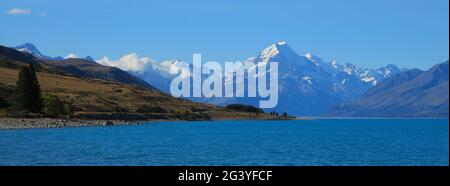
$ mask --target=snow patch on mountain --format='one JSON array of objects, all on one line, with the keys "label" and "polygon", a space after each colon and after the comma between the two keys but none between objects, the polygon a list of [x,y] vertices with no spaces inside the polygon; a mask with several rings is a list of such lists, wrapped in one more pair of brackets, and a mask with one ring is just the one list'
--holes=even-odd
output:
[{"label": "snow patch on mountain", "polygon": [[75,59],[79,57],[77,55],[73,53],[69,53],[66,57],[63,58],[66,59]]},{"label": "snow patch on mountain", "polygon": [[329,63],[331,64],[333,68],[338,69],[340,68],[335,60],[333,60]]},{"label": "snow patch on mountain", "polygon": [[30,54],[36,57],[41,58],[48,58],[48,57],[43,55],[37,48],[36,46],[30,43],[24,43],[26,44],[19,45],[15,47],[14,48],[22,52],[25,52]]},{"label": "snow patch on mountain", "polygon": [[352,75],[353,69],[349,68],[350,67],[345,67],[344,70],[344,72],[348,74],[348,75]]},{"label": "snow patch on mountain", "polygon": [[311,82],[312,78],[308,76],[303,77],[301,78],[309,84],[312,85],[312,80]]}]

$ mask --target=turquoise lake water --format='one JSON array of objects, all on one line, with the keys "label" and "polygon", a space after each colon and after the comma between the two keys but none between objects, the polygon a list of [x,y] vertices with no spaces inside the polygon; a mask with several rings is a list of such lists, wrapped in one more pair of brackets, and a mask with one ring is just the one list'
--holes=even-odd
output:
[{"label": "turquoise lake water", "polygon": [[197,122],[161,122],[127,126],[39,129],[0,130],[0,165],[285,165],[289,166],[346,165],[449,165],[449,128],[448,119],[327,119],[321,120],[273,121],[219,121]]}]

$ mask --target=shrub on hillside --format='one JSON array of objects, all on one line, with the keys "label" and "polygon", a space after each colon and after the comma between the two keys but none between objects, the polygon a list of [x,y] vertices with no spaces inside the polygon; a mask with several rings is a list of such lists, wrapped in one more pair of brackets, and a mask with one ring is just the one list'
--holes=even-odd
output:
[{"label": "shrub on hillside", "polygon": [[60,100],[57,96],[49,94],[44,94],[42,97],[44,105],[43,112],[45,114],[51,116],[67,115],[71,115],[72,113],[72,111],[70,105]]},{"label": "shrub on hillside", "polygon": [[264,113],[264,111],[262,109],[258,108],[255,107],[250,105],[236,104],[230,104],[225,107],[226,109],[233,110],[241,112],[249,112],[260,113]]}]

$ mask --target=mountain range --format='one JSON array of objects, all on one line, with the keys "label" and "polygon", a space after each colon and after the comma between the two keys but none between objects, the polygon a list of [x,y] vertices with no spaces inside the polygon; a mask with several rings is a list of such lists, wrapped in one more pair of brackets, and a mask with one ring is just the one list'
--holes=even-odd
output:
[{"label": "mountain range", "polygon": [[[264,49],[255,57],[251,57],[244,61],[244,63],[252,62],[256,65],[269,62],[279,62],[279,98],[278,105],[273,109],[267,109],[264,111],[270,111],[287,112],[292,115],[297,116],[317,116],[322,115],[327,112],[330,108],[342,102],[354,99],[362,95],[365,91],[374,86],[388,77],[405,70],[392,65],[376,69],[363,68],[349,63],[343,65],[339,64],[335,61],[326,62],[317,56],[310,53],[303,55],[298,54],[285,42],[278,42]],[[153,61],[149,62],[145,67],[138,71],[129,71],[163,92],[169,92],[170,83],[174,76],[169,73],[171,68],[175,68],[177,63],[182,62],[179,60],[171,60],[158,63]],[[223,106],[236,103],[246,104],[258,106],[259,97],[253,98],[237,98],[213,97],[211,98],[188,98],[194,101],[208,103]],[[105,63],[102,61],[98,61],[105,65],[121,66],[117,64]],[[235,84],[228,79],[223,79],[224,84],[230,83]]]},{"label": "mountain range", "polygon": [[[396,65],[390,65],[377,69],[372,69],[362,68],[349,63],[341,65],[335,61],[325,62],[321,58],[310,53],[303,55],[298,54],[285,42],[278,42],[262,50],[260,54],[247,60],[253,62],[257,65],[270,62],[278,62],[279,74],[279,98],[278,105],[272,110],[287,112],[290,114],[298,116],[316,116],[321,115],[327,111],[333,106],[344,101],[356,98],[373,86],[390,76],[401,71]],[[221,99],[219,103],[213,98],[207,102],[221,105],[225,105],[236,102],[242,102],[252,104],[256,103],[244,98]]]},{"label": "mountain range", "polygon": [[341,104],[332,109],[328,114],[332,116],[346,116],[369,117],[447,117],[449,113],[449,61],[436,65],[426,71],[422,71],[417,69],[413,69],[396,74],[368,90],[359,98],[350,102]]},{"label": "mountain range", "polygon": [[[391,104],[387,104],[374,110],[370,110],[384,101],[377,99],[382,94],[393,99],[396,96],[402,96],[392,93],[401,91],[393,91],[399,87],[409,93],[417,93],[413,90],[425,91],[428,86],[421,86],[417,83],[404,83],[420,76],[424,77],[431,72],[423,72],[417,69],[404,69],[392,64],[382,67],[373,69],[360,67],[350,63],[340,64],[334,60],[327,62],[317,56],[310,53],[300,55],[293,50],[286,42],[282,41],[271,45],[265,48],[257,55],[244,60],[244,64],[250,62],[259,65],[269,62],[279,62],[279,96],[278,105],[273,109],[266,109],[265,111],[287,112],[291,115],[298,116],[429,116],[441,116],[448,112],[448,98],[435,92],[444,92],[448,93],[448,89],[442,89],[443,85],[439,85],[439,91],[433,89],[432,94],[427,94],[426,98],[434,99],[433,106],[428,105],[430,100],[423,101],[423,97],[413,96],[408,100],[395,99],[403,103],[397,103],[398,107]],[[169,73],[171,68],[178,68],[177,64],[184,61],[178,60],[170,60],[157,62],[149,58],[137,58],[136,54],[127,55],[116,61],[111,60],[106,57],[95,61],[98,63],[92,63],[93,60],[77,59],[58,60],[46,57],[30,44],[26,44],[27,47],[15,47],[19,50],[25,50],[37,57],[49,59],[45,62],[57,70],[62,70],[69,73],[98,78],[109,78],[100,76],[94,71],[88,72],[82,67],[95,65],[116,67],[128,72],[130,78],[134,84],[143,85],[169,94],[170,81],[176,76]],[[223,106],[236,103],[258,106],[259,97],[253,98],[223,98],[211,97],[213,98],[187,98],[196,102],[200,102]],[[407,106],[407,101],[416,103],[414,109],[429,108],[427,112],[421,114]],[[445,81],[445,76],[437,76],[433,81]],[[232,79],[223,79],[223,83],[236,84]],[[416,88],[401,88],[406,86],[411,86]],[[123,78],[121,82],[130,83]],[[448,70],[447,72],[447,84],[448,88]]]}]

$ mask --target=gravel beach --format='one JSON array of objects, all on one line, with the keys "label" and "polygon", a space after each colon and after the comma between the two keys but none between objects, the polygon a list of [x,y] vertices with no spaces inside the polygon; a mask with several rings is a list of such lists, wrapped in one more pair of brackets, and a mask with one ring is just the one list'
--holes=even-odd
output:
[{"label": "gravel beach", "polygon": [[98,126],[104,126],[121,125],[142,124],[148,121],[132,121],[110,120],[95,120],[73,119],[66,119],[44,118],[32,118],[34,119],[26,118],[0,118],[0,129],[12,129],[35,128],[52,128],[71,127],[75,127]]}]

